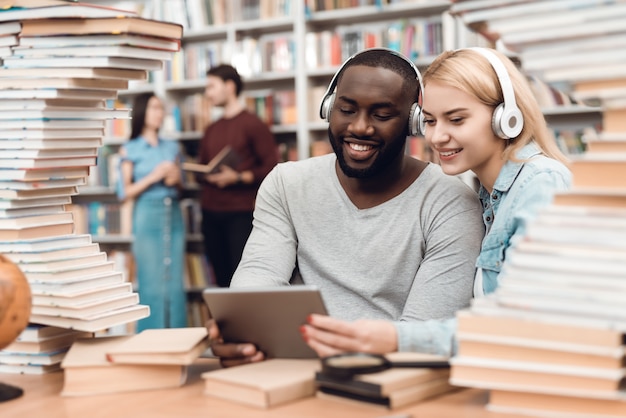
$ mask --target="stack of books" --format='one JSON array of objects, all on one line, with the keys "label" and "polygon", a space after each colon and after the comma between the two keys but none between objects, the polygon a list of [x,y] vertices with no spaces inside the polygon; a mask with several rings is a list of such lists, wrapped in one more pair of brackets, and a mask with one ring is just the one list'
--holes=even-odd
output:
[{"label": "stack of books", "polygon": [[541,416],[571,416],[626,417],[626,239],[626,153],[599,153],[589,152],[572,158],[573,189],[555,196],[553,204],[540,213],[528,226],[525,236],[509,252],[501,273],[500,286],[491,296],[474,300],[470,308],[458,313],[458,356],[452,359],[451,384],[482,388],[491,390],[488,408],[494,411]]},{"label": "stack of books", "polygon": [[61,362],[72,344],[77,339],[90,337],[94,334],[56,327],[37,325],[29,325],[18,337],[14,342],[0,351],[0,372],[5,373],[32,374],[41,374],[59,370]]},{"label": "stack of books", "polygon": [[91,235],[75,235],[73,215],[65,207],[85,182],[91,166],[95,166],[98,149],[102,144],[106,120],[130,117],[130,110],[107,107],[107,100],[116,98],[119,90],[127,88],[130,80],[146,80],[148,71],[162,68],[163,62],[179,49],[182,29],[179,25],[140,18],[135,13],[94,5],[52,0],[40,3],[16,0],[0,13],[0,38],[6,37],[6,47],[0,48],[0,226],[0,250],[25,273],[33,295],[31,323],[89,332],[94,332],[135,321],[149,315],[149,308],[141,304],[123,276],[91,240]]},{"label": "stack of books", "polygon": [[562,82],[606,78],[622,78],[626,70],[626,57],[618,52],[626,47],[626,28],[623,23],[626,16],[626,4],[622,1],[589,0],[561,1],[530,0],[524,1],[496,0],[489,1],[477,0],[454,2],[450,9],[452,14],[459,17],[466,25],[492,41],[498,40],[502,45],[520,55],[524,69],[540,77],[547,82]]},{"label": "stack of books", "polygon": [[64,373],[62,396],[81,396],[128,392],[133,391],[179,387],[185,383],[187,375],[187,368],[208,349],[208,340],[206,328],[202,327],[189,328],[149,329],[133,335],[115,336],[106,336],[76,340],[61,363]]},{"label": "stack of books", "polygon": [[316,372],[315,381],[318,386],[317,397],[331,399],[343,402],[354,402],[362,404],[379,406],[388,409],[400,408],[450,391],[454,388],[448,383],[450,369],[410,368],[393,368],[380,372],[357,375],[348,379],[342,379],[320,372]]}]

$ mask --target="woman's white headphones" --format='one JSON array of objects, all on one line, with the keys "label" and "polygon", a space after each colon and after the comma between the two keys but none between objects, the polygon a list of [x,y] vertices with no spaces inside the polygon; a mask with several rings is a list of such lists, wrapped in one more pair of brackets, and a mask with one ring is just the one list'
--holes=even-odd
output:
[{"label": "woman's white headphones", "polygon": [[522,131],[524,124],[523,114],[516,104],[515,96],[512,82],[504,64],[492,51],[486,48],[478,47],[465,48],[477,52],[487,59],[497,75],[503,96],[504,101],[494,110],[492,117],[492,129],[495,135],[503,139],[512,139],[518,136]]}]

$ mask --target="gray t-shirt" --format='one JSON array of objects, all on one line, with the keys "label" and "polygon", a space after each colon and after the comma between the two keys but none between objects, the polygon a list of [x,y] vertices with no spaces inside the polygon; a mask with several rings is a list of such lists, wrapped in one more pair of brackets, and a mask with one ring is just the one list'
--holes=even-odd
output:
[{"label": "gray t-shirt", "polygon": [[[476,193],[457,178],[445,175],[437,164],[430,164],[408,188],[397,196],[375,207],[360,210],[351,202],[340,184],[335,171],[336,155],[329,155],[280,164],[266,177],[258,193],[254,215],[254,227],[245,248],[242,259],[231,283],[231,287],[279,285],[289,285],[296,265],[302,282],[319,286],[330,315],[344,320],[365,319],[383,319],[400,322],[452,318],[458,309],[468,306],[472,293],[476,259],[484,232],[481,207]],[[415,348],[415,342],[405,343],[405,337],[399,335],[399,349]]]}]

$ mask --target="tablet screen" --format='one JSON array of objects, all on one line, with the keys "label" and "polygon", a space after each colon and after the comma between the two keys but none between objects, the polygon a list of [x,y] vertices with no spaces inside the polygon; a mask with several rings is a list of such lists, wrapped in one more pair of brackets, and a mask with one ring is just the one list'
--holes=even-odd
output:
[{"label": "tablet screen", "polygon": [[277,287],[221,288],[208,288],[203,291],[203,298],[208,307],[211,318],[215,319],[225,342],[247,342],[255,344],[269,358],[316,358],[316,354],[304,341],[299,330],[300,326],[306,323],[307,316],[312,313],[327,314],[326,310],[318,287],[304,285]]}]

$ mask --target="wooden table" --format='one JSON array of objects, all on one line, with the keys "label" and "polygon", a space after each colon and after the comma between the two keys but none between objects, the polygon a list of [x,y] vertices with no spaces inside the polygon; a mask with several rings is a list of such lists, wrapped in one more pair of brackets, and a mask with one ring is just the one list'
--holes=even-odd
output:
[{"label": "wooden table", "polygon": [[200,376],[202,372],[216,367],[214,362],[206,361],[190,367],[187,383],[179,388],[82,397],[60,397],[63,381],[63,372],[57,372],[44,375],[20,375],[0,374],[1,382],[21,387],[24,391],[24,396],[0,404],[0,418],[98,418],[102,417],[127,418],[195,417],[226,418],[263,418],[267,417],[290,418],[380,418],[384,417],[405,418],[521,418],[515,415],[490,413],[484,408],[489,396],[486,391],[471,389],[462,389],[440,397],[398,410],[388,410],[378,406],[359,405],[312,397],[266,410],[257,409],[213,398],[203,393],[204,384]]}]

